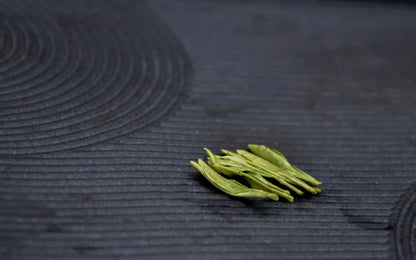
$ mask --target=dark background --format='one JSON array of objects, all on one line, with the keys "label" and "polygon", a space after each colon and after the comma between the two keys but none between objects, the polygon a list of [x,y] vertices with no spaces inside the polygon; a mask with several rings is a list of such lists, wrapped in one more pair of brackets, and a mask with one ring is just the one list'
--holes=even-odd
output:
[{"label": "dark background", "polygon": [[[0,259],[144,259],[155,258],[218,259],[321,259],[330,258],[413,259],[416,255],[416,87],[416,7],[410,2],[335,1],[62,1],[19,1],[0,1]],[[278,149],[297,165],[323,182],[324,194],[298,199],[293,203],[232,198],[218,191],[189,166],[189,161],[205,157],[202,147],[208,147],[218,153],[220,148],[245,148],[247,143],[261,143]]]}]

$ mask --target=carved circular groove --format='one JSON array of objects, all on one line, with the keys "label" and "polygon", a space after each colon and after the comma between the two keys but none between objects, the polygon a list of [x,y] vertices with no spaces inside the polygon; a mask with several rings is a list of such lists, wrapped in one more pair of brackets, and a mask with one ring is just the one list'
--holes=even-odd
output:
[{"label": "carved circular groove", "polygon": [[113,3],[87,7],[87,1],[43,1],[39,2],[27,1],[0,1],[0,154],[26,154],[62,150],[84,146],[117,137],[147,126],[158,119],[167,112],[178,99],[186,84],[189,65],[185,52],[176,38],[154,13],[143,3],[133,2],[127,6],[113,1]]},{"label": "carved circular groove", "polygon": [[394,228],[394,244],[396,251],[396,255],[398,259],[415,259],[416,255],[416,184],[414,184],[401,198],[396,208],[392,218],[392,224]]}]

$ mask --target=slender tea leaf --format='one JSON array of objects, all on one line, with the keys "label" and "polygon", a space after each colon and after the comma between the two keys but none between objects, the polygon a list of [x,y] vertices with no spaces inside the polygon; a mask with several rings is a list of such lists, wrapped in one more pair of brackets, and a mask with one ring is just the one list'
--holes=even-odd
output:
[{"label": "slender tea leaf", "polygon": [[232,196],[241,197],[266,198],[268,198],[277,201],[278,197],[276,194],[257,189],[250,188],[242,184],[235,180],[228,179],[223,177],[214,170],[209,166],[203,162],[200,158],[197,163],[193,161],[190,161],[190,164],[196,169],[210,182],[216,187],[222,191]]}]

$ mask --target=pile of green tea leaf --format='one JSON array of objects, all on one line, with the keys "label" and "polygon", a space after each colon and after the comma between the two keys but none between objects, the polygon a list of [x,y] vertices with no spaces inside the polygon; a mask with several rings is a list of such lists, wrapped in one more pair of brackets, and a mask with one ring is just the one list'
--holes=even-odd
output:
[{"label": "pile of green tea leaf", "polygon": [[[294,199],[290,192],[293,192],[299,195],[304,195],[304,191],[314,194],[318,194],[323,191],[316,187],[322,183],[287,161],[285,156],[276,150],[262,145],[249,144],[248,147],[251,152],[244,150],[237,150],[236,153],[222,149],[223,156],[213,154],[209,149],[204,148],[208,155],[208,165],[200,158],[198,162],[190,161],[190,164],[195,168],[210,182],[216,187],[222,191],[232,196],[240,197],[263,198],[268,198],[277,201],[281,196],[292,203]],[[249,185],[245,185],[235,179],[245,180]]]}]

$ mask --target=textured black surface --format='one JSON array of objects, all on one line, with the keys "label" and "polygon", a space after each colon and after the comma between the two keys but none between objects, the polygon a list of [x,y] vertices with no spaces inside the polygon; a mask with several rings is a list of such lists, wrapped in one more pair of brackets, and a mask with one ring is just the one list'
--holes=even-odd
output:
[{"label": "textured black surface", "polygon": [[[412,6],[383,3],[342,2],[208,1],[164,1],[145,2],[115,1],[106,2],[0,1],[0,259],[121,259],[156,258],[247,259],[260,258],[303,259],[346,258],[413,259],[416,253],[416,177],[416,103],[416,72],[416,9]],[[293,203],[235,199],[218,192],[187,164],[189,160],[205,156],[201,147],[235,149],[252,142],[275,146],[297,165],[323,181],[324,194],[297,200]]]},{"label": "textured black surface", "polygon": [[53,151],[88,145],[128,133],[141,128],[158,119],[178,98],[184,86],[186,65],[186,58],[174,37],[146,5],[138,3],[118,3],[106,4],[98,2],[71,1],[71,3],[37,2],[32,1],[12,3],[5,1],[1,7],[1,22],[3,35],[2,62],[0,112],[1,117],[0,148],[2,154],[17,154]]}]

